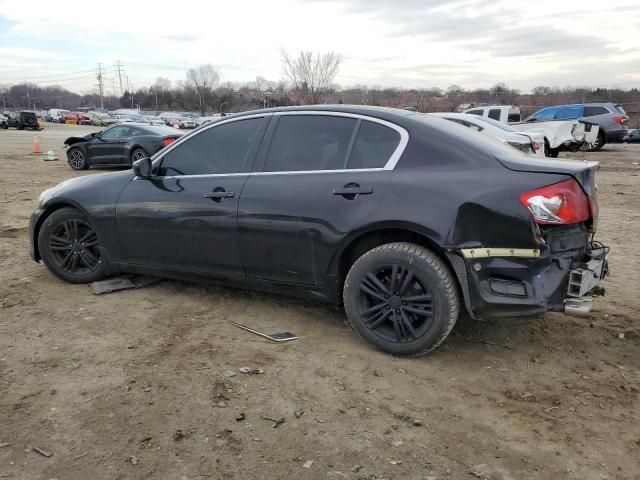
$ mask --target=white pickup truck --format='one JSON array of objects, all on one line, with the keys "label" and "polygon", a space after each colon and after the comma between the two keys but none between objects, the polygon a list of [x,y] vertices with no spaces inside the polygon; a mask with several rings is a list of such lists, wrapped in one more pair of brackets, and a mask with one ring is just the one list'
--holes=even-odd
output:
[{"label": "white pickup truck", "polygon": [[585,143],[594,142],[598,134],[599,126],[594,124],[577,120],[560,120],[538,121],[534,123],[521,122],[520,110],[517,106],[503,105],[496,106],[484,106],[467,109],[464,113],[478,115],[482,117],[490,118],[510,125],[518,131],[543,134],[545,142],[545,156],[556,157],[561,150],[576,151]]}]

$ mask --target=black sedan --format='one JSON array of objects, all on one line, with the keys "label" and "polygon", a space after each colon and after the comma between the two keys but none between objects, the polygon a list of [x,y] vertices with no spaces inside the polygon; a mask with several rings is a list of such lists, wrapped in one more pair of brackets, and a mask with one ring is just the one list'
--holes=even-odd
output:
[{"label": "black sedan", "polygon": [[75,170],[84,170],[92,166],[131,166],[132,162],[152,155],[173,142],[182,135],[174,129],[164,126],[139,125],[128,122],[114,125],[106,130],[80,137],[71,137],[66,139],[64,143],[67,147],[67,156],[69,165]]},{"label": "black sedan", "polygon": [[535,160],[469,129],[441,119],[401,110],[347,106],[314,106],[264,110],[235,115],[201,127],[153,156],[136,161],[132,170],[73,178],[43,193],[30,222],[31,254],[36,261],[43,260],[51,272],[67,282],[90,282],[119,273],[145,274],[186,279],[206,279],[229,286],[259,289],[344,305],[350,324],[361,337],[376,347],[396,355],[413,356],[433,351],[448,335],[463,308],[474,318],[535,315],[555,308],[578,314],[589,310],[590,296],[602,292],[599,282],[607,273],[607,248],[593,240],[599,210],[594,176],[598,163]]}]

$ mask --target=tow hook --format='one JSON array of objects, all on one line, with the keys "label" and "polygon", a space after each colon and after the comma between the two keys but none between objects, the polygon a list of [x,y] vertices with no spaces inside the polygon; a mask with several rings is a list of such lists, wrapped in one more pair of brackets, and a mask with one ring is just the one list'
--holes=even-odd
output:
[{"label": "tow hook", "polygon": [[592,308],[592,299],[588,297],[578,297],[576,298],[567,298],[565,302],[564,313],[569,315],[582,317],[587,316],[590,312]]}]

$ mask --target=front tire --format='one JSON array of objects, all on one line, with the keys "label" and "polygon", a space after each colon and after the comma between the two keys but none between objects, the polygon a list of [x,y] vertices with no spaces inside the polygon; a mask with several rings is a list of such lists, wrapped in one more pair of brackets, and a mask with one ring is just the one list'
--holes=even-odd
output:
[{"label": "front tire", "polygon": [[346,277],[343,292],[344,305],[349,322],[359,336],[374,347],[393,355],[410,357],[424,355],[434,350],[446,339],[456,322],[459,312],[459,299],[457,285],[449,269],[437,255],[422,246],[410,243],[395,242],[379,246],[365,253],[353,264]]},{"label": "front tire", "polygon": [[68,162],[72,169],[79,171],[81,170],[85,170],[89,168],[84,152],[78,148],[72,148],[67,152]]},{"label": "front tire", "polygon": [[104,277],[108,272],[108,263],[104,255],[96,233],[87,218],[76,209],[68,207],[55,211],[45,219],[38,235],[38,248],[42,259],[49,270],[60,279],[73,283],[88,283],[96,281]]}]

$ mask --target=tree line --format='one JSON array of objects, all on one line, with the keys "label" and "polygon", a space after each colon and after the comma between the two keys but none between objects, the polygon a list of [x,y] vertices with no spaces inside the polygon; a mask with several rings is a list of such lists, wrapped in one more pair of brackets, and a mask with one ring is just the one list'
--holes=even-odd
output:
[{"label": "tree line", "polygon": [[[361,85],[342,87],[334,82],[343,58],[334,52],[325,53],[301,52],[295,56],[282,50],[282,79],[277,81],[269,80],[259,76],[250,82],[220,82],[220,70],[209,64],[190,69],[186,72],[185,80],[172,81],[159,76],[153,84],[130,91],[124,91],[121,96],[104,96],[103,101],[106,109],[133,108],[150,111],[194,111],[202,113],[236,112],[267,107],[324,103],[347,104],[361,104],[414,109],[420,112],[453,111],[462,105],[493,104],[511,104],[520,106],[525,116],[543,106],[570,103],[597,102],[615,102],[623,104],[632,116],[640,110],[640,91],[637,87],[626,90],[615,88],[559,87],[539,86],[526,93],[499,83],[488,89],[465,89],[458,85],[452,85],[445,89],[430,87],[412,89]],[[70,110],[101,105],[98,93],[79,95],[60,86],[43,87],[33,83],[25,82],[10,86],[0,86],[4,109],[37,108],[65,108]]]}]

